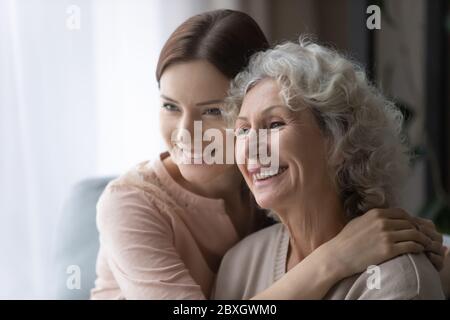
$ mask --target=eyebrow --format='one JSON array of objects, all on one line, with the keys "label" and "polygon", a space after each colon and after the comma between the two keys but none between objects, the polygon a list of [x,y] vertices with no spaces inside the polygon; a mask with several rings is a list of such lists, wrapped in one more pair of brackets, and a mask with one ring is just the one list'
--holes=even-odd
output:
[{"label": "eyebrow", "polygon": [[[270,106],[264,109],[261,113],[261,114],[265,114],[276,108],[286,108],[286,106],[282,105],[274,105]],[[237,119],[241,120],[248,121],[248,118],[246,117],[238,116]]]},{"label": "eyebrow", "polygon": [[161,93],[161,97],[166,100],[176,103],[180,103],[179,102],[173,99],[162,94]]},{"label": "eyebrow", "polygon": [[195,104],[198,106],[210,105],[211,104],[223,103],[225,101],[222,99],[214,99],[216,100],[211,100],[202,102]]},{"label": "eyebrow", "polygon": [[[203,106],[213,104],[222,103],[225,101],[222,99],[213,99],[215,100],[210,100],[197,103],[196,105],[199,106]],[[179,102],[173,99],[162,94],[161,95],[162,98],[171,102],[179,104]]]}]

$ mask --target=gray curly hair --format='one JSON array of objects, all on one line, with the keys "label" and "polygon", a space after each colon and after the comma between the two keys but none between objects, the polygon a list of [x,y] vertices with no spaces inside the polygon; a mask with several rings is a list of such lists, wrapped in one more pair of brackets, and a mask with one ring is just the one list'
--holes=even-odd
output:
[{"label": "gray curly hair", "polygon": [[383,208],[397,205],[398,192],[407,173],[409,159],[405,142],[402,133],[403,116],[394,103],[386,99],[368,80],[362,67],[337,52],[306,39],[300,39],[299,43],[288,42],[262,52],[257,53],[251,58],[248,67],[237,75],[232,82],[227,102],[232,120],[237,115],[245,95],[256,83],[265,78],[274,78],[282,88],[280,93],[288,108],[295,111],[305,107],[312,111],[324,135],[330,139],[329,162],[330,174],[340,196],[345,211],[349,218],[353,218],[364,213],[373,208]]}]

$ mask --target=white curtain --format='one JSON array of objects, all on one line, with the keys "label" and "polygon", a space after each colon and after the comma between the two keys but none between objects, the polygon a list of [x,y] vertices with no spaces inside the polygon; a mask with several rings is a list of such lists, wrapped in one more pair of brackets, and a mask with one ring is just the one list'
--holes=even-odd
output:
[{"label": "white curtain", "polygon": [[[94,99],[95,91],[94,83],[93,42],[90,33],[90,10],[86,10],[86,23],[78,33],[73,33],[65,26],[66,10],[70,3],[66,1],[22,1],[0,0],[0,226],[0,298],[39,298],[45,289],[51,268],[47,264],[55,217],[71,184],[82,178],[96,173],[96,119]],[[89,1],[78,1],[88,8]]]}]

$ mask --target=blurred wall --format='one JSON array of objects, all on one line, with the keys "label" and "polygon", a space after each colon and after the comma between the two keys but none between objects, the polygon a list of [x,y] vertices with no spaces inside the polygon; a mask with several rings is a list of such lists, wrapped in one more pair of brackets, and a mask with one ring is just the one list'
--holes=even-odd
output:
[{"label": "blurred wall", "polygon": [[[426,51],[425,36],[426,0],[397,0],[395,1],[384,1],[381,30],[375,32],[374,42],[375,66],[376,80],[378,84],[388,96],[405,106],[413,113],[408,127],[408,133],[409,143],[413,146],[422,146],[426,143],[425,120],[425,59]],[[412,213],[418,213],[426,203],[426,180],[425,161],[421,159],[415,162],[405,187],[401,206]]]}]

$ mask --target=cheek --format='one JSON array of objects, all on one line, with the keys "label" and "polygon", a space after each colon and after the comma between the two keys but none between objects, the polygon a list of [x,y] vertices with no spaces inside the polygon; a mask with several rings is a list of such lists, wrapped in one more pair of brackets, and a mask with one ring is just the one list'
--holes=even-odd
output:
[{"label": "cheek", "polygon": [[240,171],[241,170],[241,166],[245,164],[245,154],[246,150],[245,145],[245,139],[243,139],[237,138],[235,142],[235,155],[236,161],[239,166]]},{"label": "cheek", "polygon": [[298,134],[293,130],[284,130],[279,133],[278,139],[274,139],[274,141],[271,141],[271,148],[274,149],[278,148],[281,158],[288,156],[293,157],[291,156],[297,157],[301,155],[304,143],[304,137]]},{"label": "cheek", "polygon": [[327,162],[325,151],[324,141],[322,137],[310,132],[304,132],[301,134],[289,135],[280,140],[280,150],[281,158],[293,162],[295,170],[299,170],[298,174],[309,181],[318,180],[326,166]]},{"label": "cheek", "polygon": [[322,164],[327,163],[327,150],[326,152],[327,145],[326,140],[321,134],[317,132],[313,132],[307,137],[306,141],[302,141],[302,149],[309,150],[305,155],[309,162],[314,163],[318,168]]},{"label": "cheek", "polygon": [[172,117],[166,115],[161,112],[160,113],[160,122],[159,120],[160,126],[160,133],[167,146],[170,147],[172,144],[171,140],[172,136],[172,133],[176,132],[177,124],[177,120]]},{"label": "cheek", "polygon": [[252,179],[247,170],[246,165],[247,164],[240,164],[238,161],[237,167],[240,173],[244,179],[245,182],[250,189],[252,189]]}]

